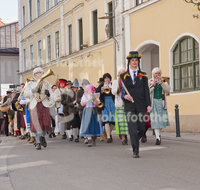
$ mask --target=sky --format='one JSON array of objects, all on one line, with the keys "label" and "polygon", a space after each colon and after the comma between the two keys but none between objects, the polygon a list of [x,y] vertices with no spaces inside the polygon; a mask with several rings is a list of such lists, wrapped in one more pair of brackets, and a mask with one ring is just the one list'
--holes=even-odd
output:
[{"label": "sky", "polygon": [[18,0],[0,0],[0,17],[4,23],[9,23],[13,22],[18,21]]}]

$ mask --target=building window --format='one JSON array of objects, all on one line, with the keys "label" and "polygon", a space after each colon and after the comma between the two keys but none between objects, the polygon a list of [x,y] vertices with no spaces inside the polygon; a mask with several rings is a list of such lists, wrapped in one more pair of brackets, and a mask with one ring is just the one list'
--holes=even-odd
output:
[{"label": "building window", "polygon": [[173,52],[173,63],[174,83],[174,91],[180,92],[183,91],[190,91],[200,89],[200,85],[199,66],[199,46],[196,40],[190,37],[188,37],[179,41]]},{"label": "building window", "polygon": [[58,4],[58,0],[54,0],[54,5],[57,5]]},{"label": "building window", "polygon": [[33,61],[34,57],[34,54],[33,45],[30,45],[30,68],[33,68],[34,66],[34,59]]},{"label": "building window", "polygon": [[98,42],[98,21],[97,14],[97,10],[96,10],[92,12],[92,18],[93,24],[92,22],[93,26],[93,45],[97,44]]},{"label": "building window", "polygon": [[37,0],[37,16],[39,17],[41,13],[40,6],[40,0]]},{"label": "building window", "polygon": [[[109,21],[109,37],[113,37],[113,18],[108,19]],[[113,17],[113,7],[112,0],[109,4],[108,2],[108,16]]]},{"label": "building window", "polygon": [[55,58],[59,58],[59,32],[58,30],[55,34]]},{"label": "building window", "polygon": [[26,49],[23,49],[23,69],[25,72],[26,68]]},{"label": "building window", "polygon": [[42,40],[38,41],[38,65],[42,65],[42,41],[40,41]]},{"label": "building window", "polygon": [[31,23],[32,21],[32,0],[29,0],[29,19]]},{"label": "building window", "polygon": [[22,11],[22,18],[23,20],[22,19],[23,27],[25,27],[25,6],[23,6]]},{"label": "building window", "polygon": [[47,62],[50,62],[51,60],[51,36],[49,36],[51,35],[47,36]]},{"label": "building window", "polygon": [[72,25],[70,25],[72,24],[68,25],[68,40],[69,54],[73,53],[72,52]]},{"label": "building window", "polygon": [[83,25],[82,18],[78,20],[79,34],[79,50],[82,50],[83,48],[82,43],[83,45]]},{"label": "building window", "polygon": [[[134,0],[134,6],[137,6],[143,3],[145,1],[143,0]],[[147,0],[147,1],[148,1],[149,0]]]},{"label": "building window", "polygon": [[47,12],[50,8],[50,0],[46,0],[46,10]]}]

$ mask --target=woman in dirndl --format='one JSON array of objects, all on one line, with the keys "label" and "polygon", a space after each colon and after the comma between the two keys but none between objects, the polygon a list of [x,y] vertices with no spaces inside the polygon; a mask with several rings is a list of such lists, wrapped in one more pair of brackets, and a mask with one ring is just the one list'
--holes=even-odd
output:
[{"label": "woman in dirndl", "polygon": [[112,87],[112,83],[111,82],[112,78],[110,74],[109,73],[105,73],[103,76],[103,79],[104,83],[100,85],[99,86],[96,91],[99,92],[100,92],[100,100],[104,105],[103,109],[101,113],[102,117],[102,122],[103,126],[105,126],[106,133],[107,137],[107,143],[111,143],[113,142],[112,135],[111,136],[115,123],[115,107],[114,103],[115,97],[112,93],[111,91]]},{"label": "woman in dirndl", "polygon": [[126,116],[124,110],[124,103],[121,97],[122,91],[123,90],[122,86],[122,82],[120,78],[120,75],[125,72],[127,71],[123,68],[118,71],[118,79],[114,80],[112,86],[112,94],[115,95],[115,124],[116,134],[120,136],[121,137],[122,145],[127,145],[127,141],[128,127],[126,119]]},{"label": "woman in dirndl", "polygon": [[102,134],[102,130],[98,115],[94,110],[94,109],[96,106],[96,100],[94,100],[94,96],[95,90],[93,86],[93,85],[90,84],[86,86],[84,94],[82,97],[81,101],[81,105],[84,106],[80,130],[80,136],[87,137],[88,139],[88,147],[90,147],[93,145],[95,145],[95,140],[97,136],[101,136]]},{"label": "woman in dirndl", "polygon": [[170,87],[167,82],[163,80],[161,75],[162,73],[160,68],[157,67],[152,70],[152,76],[153,78],[149,80],[150,95],[151,99],[152,111],[150,115],[152,129],[154,129],[156,138],[156,145],[160,145],[161,143],[161,131],[164,127],[165,128],[170,125],[169,122],[167,109],[166,94],[169,94],[170,92]]}]

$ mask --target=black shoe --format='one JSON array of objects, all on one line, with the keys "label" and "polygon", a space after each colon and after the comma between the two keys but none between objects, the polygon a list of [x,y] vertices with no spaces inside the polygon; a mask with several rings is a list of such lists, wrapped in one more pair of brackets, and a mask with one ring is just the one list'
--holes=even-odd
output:
[{"label": "black shoe", "polygon": [[26,138],[26,136],[24,134],[21,138],[21,140],[27,139]]},{"label": "black shoe", "polygon": [[141,141],[142,143],[146,143],[147,142],[147,138],[145,134],[143,137],[142,135]]},{"label": "black shoe", "polygon": [[30,141],[30,137],[31,139],[30,134],[27,139],[27,141]]},{"label": "black shoe", "polygon": [[41,150],[41,146],[40,143],[37,143],[35,147],[36,147],[36,150]]},{"label": "black shoe", "polygon": [[66,139],[67,137],[65,132],[62,136],[62,139]]},{"label": "black shoe", "polygon": [[52,134],[49,134],[49,138],[52,138]]},{"label": "black shoe", "polygon": [[133,158],[139,158],[139,156],[140,158],[139,153],[134,151],[133,154]]},{"label": "black shoe", "polygon": [[139,154],[135,154],[134,156],[133,154],[133,158],[140,158]]},{"label": "black shoe", "polygon": [[127,140],[126,139],[122,141],[122,145],[128,145]]},{"label": "black shoe", "polygon": [[47,147],[47,143],[45,137],[41,136],[41,137],[40,141],[42,146],[46,148]]},{"label": "black shoe", "polygon": [[156,139],[156,141],[155,145],[160,145],[160,140],[158,139]]},{"label": "black shoe", "polygon": [[56,137],[55,133],[52,133],[53,137],[55,138]]},{"label": "black shoe", "polygon": [[112,143],[113,139],[112,141],[112,138],[108,138],[107,141],[107,143]]},{"label": "black shoe", "polygon": [[78,143],[79,141],[78,137],[77,139],[76,137],[75,142]]},{"label": "black shoe", "polygon": [[73,141],[73,137],[71,136],[69,139],[69,141]]}]

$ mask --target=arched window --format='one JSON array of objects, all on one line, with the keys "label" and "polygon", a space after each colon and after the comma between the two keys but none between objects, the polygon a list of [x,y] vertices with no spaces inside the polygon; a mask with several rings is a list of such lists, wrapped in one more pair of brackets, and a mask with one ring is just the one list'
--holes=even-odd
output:
[{"label": "arched window", "polygon": [[174,77],[173,75],[174,83],[174,91],[177,92],[197,90],[200,89],[200,85],[199,66],[199,47],[198,42],[194,39],[190,37],[186,37],[179,41],[176,46],[173,52],[173,71]]}]

